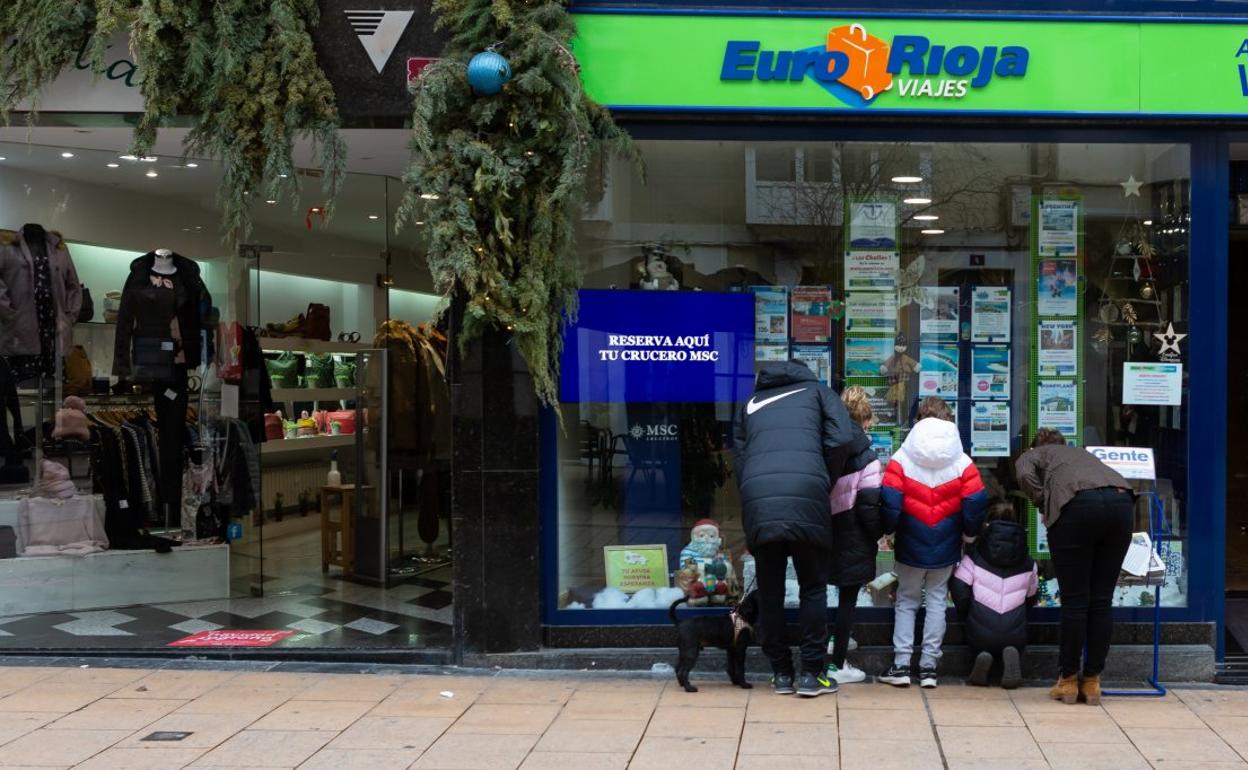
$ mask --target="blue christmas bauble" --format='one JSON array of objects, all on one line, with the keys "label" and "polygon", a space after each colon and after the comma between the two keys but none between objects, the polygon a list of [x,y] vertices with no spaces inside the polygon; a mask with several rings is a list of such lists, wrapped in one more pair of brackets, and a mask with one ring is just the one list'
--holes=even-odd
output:
[{"label": "blue christmas bauble", "polygon": [[512,71],[509,62],[501,55],[492,51],[484,51],[476,55],[470,60],[467,70],[467,76],[470,86],[480,95],[493,95],[499,93],[503,86],[512,78]]}]

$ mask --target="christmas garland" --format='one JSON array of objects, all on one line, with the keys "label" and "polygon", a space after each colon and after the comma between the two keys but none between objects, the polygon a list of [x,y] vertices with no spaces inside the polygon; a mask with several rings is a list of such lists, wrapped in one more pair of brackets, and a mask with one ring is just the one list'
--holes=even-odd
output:
[{"label": "christmas garland", "polygon": [[87,41],[93,67],[100,72],[108,39],[116,31],[129,29],[133,52],[141,68],[145,111],[135,128],[133,152],[141,157],[152,149],[159,127],[178,115],[199,118],[184,144],[186,154],[218,160],[224,168],[218,194],[224,234],[233,245],[250,232],[249,194],[262,192],[265,198],[288,196],[295,201],[297,181],[293,159],[293,145],[298,136],[309,135],[320,148],[327,208],[331,204],[345,174],[346,148],[337,130],[338,117],[331,85],[317,62],[309,31],[320,13],[314,0],[0,0],[0,29],[18,31],[16,37],[0,53],[0,112],[6,118],[19,103],[29,99],[37,111],[39,91],[54,80]]},{"label": "christmas garland", "polygon": [[578,66],[569,46],[575,31],[571,17],[559,2],[496,0],[433,0],[439,25],[451,34],[442,58],[424,70],[414,85],[413,158],[404,178],[409,190],[399,211],[399,226],[421,218],[428,223],[428,262],[437,290],[463,306],[463,323],[458,331],[461,347],[491,328],[508,331],[533,376],[536,393],[544,404],[557,404],[559,359],[565,320],[575,317],[580,276],[573,232],[582,209],[588,165],[612,149],[637,159],[629,138],[582,89]]}]

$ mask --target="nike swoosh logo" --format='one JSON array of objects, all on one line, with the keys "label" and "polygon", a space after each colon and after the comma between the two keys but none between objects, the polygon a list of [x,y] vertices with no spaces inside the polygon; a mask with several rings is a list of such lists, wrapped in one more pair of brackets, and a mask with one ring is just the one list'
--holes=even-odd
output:
[{"label": "nike swoosh logo", "polygon": [[772,403],[804,391],[807,388],[802,388],[767,398],[761,401],[756,401],[752,397],[748,403],[747,401],[746,410],[747,415],[752,415],[760,409]]}]

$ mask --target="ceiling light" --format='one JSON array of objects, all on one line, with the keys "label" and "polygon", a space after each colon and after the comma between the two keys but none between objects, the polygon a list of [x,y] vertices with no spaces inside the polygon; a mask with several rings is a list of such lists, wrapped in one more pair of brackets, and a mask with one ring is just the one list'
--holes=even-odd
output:
[{"label": "ceiling light", "polygon": [[926,205],[932,203],[931,198],[919,197],[903,198],[903,203],[911,205]]},{"label": "ceiling light", "polygon": [[[1151,220],[1144,220],[1143,223],[1144,226],[1149,226],[1153,225],[1153,221]],[[4,158],[0,158],[1,161]]]},{"label": "ceiling light", "polygon": [[138,157],[132,154],[119,155],[119,159],[123,160],[132,161],[137,161]]},{"label": "ceiling light", "polygon": [[271,199],[265,200],[266,204],[272,205],[277,203],[277,200]]},{"label": "ceiling light", "polygon": [[380,216],[373,214],[371,214],[367,216],[369,220],[378,220]]},{"label": "ceiling light", "polygon": [[289,175],[284,173],[280,174],[279,173],[279,178],[283,178],[284,179],[289,177]]},{"label": "ceiling light", "polygon": [[440,196],[434,193],[424,193],[420,195],[421,199],[428,200],[438,200]]},{"label": "ceiling light", "polygon": [[946,230],[940,229],[924,229],[920,232],[925,235],[937,235],[944,234]]},{"label": "ceiling light", "polygon": [[198,168],[198,164],[193,162],[189,162],[185,164],[186,169],[187,168],[192,168],[190,169]]},{"label": "ceiling light", "polygon": [[67,159],[73,158],[74,157],[74,153],[66,151],[61,153],[61,157]]},{"label": "ceiling light", "polygon": [[144,162],[153,163],[151,162],[155,162],[159,159],[154,156],[143,156],[138,158],[139,161]]},{"label": "ceiling light", "polygon": [[118,168],[120,164],[113,162],[109,162],[111,163],[106,164],[108,168]]},{"label": "ceiling light", "polygon": [[0,161],[5,161],[7,158],[3,156],[0,156]]},{"label": "ceiling light", "polygon": [[144,175],[150,178],[154,178],[158,177],[158,172],[154,170],[150,170]]},{"label": "ceiling light", "polygon": [[939,219],[939,215],[929,214],[924,214],[920,215],[916,215],[912,218],[918,221],[934,221]]},{"label": "ceiling light", "polygon": [[899,175],[891,178],[891,182],[898,184],[917,184],[923,181],[922,177],[909,175]]},{"label": "ceiling light", "polygon": [[423,221],[415,221],[414,224],[418,226],[421,226],[425,224],[425,222]]}]

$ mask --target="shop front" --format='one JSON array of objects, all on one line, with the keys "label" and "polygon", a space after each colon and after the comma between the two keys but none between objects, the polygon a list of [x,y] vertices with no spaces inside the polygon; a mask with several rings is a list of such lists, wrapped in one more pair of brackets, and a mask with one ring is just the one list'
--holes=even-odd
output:
[{"label": "shop front", "polygon": [[[800,10],[687,10],[581,6],[576,49],[588,91],[630,129],[644,158],[645,174],[619,160],[604,168],[605,194],[582,220],[577,248],[585,280],[578,320],[566,334],[560,407],[547,418],[542,440],[543,645],[556,648],[669,645],[668,604],[684,596],[705,607],[731,601],[752,582],[730,449],[733,427],[758,365],[799,359],[830,387],[865,387],[876,417],[870,433],[882,459],[904,441],[920,397],[945,398],[999,513],[1026,525],[1041,575],[1038,607],[1030,611],[1033,642],[1053,645],[1061,591],[1049,560],[1046,531],[1013,477],[1012,463],[1040,428],[1055,428],[1076,446],[1150,449],[1156,478],[1141,481],[1136,530],[1150,533],[1165,566],[1163,587],[1124,578],[1114,597],[1119,642],[1140,653],[1120,656],[1125,671],[1143,674],[1151,663],[1152,619],[1160,602],[1163,675],[1211,679],[1222,648],[1225,522],[1229,134],[1248,105],[1243,30],[1226,20],[1137,17],[918,15]],[[856,596],[864,646],[888,644],[892,600],[892,551],[883,540],[875,579]]]}]

